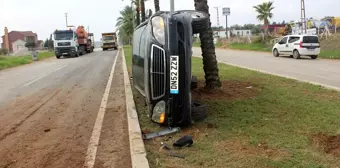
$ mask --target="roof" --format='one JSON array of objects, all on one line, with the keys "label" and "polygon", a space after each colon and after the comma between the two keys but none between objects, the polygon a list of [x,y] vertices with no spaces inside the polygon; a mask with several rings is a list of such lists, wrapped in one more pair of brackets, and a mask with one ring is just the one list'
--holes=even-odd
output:
[{"label": "roof", "polygon": [[38,34],[31,32],[33,31],[11,31],[10,33],[14,32],[19,33],[25,36],[35,36]]}]

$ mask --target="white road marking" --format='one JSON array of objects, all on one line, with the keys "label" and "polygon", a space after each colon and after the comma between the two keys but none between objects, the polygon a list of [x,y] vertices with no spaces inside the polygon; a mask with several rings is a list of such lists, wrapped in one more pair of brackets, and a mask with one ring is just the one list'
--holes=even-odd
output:
[{"label": "white road marking", "polygon": [[118,51],[112,67],[108,81],[106,87],[100,106],[97,116],[96,120],[92,133],[89,143],[85,159],[84,168],[93,168],[94,166],[96,155],[97,149],[99,142],[102,126],[103,121],[106,110],[107,102],[110,90],[114,72],[117,59],[119,55],[119,51]]},{"label": "white road marking", "polygon": [[27,83],[23,85],[25,87],[33,83],[34,83],[39,80],[47,76],[52,73],[57,71],[65,67],[66,66],[68,65],[63,65],[60,67],[58,67],[51,72],[45,75],[44,76],[38,77]]}]

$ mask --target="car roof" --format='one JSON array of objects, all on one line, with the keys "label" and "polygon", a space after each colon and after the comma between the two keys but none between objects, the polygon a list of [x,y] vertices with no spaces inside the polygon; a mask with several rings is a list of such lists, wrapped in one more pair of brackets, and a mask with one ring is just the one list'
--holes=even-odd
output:
[{"label": "car roof", "polygon": [[319,37],[316,35],[300,35],[296,34],[298,35],[287,35],[283,37],[287,37],[296,36],[301,37],[308,36],[312,36]]}]

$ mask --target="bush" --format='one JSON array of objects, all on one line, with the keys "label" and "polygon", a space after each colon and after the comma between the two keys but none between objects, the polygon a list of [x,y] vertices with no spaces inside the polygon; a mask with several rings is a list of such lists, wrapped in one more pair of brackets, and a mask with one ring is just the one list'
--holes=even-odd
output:
[{"label": "bush", "polygon": [[8,49],[4,48],[3,48],[1,49],[0,50],[0,55],[7,55],[8,53]]}]

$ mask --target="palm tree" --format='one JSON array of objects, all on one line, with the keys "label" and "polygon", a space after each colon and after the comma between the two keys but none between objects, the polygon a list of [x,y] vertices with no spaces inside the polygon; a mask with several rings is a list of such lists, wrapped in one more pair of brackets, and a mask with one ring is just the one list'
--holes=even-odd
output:
[{"label": "palm tree", "polygon": [[140,8],[139,1],[141,0],[136,0],[134,1],[133,1],[136,7],[136,25],[137,27],[140,23]]},{"label": "palm tree", "polygon": [[264,22],[265,30],[265,34],[267,34],[268,25],[269,23],[269,18],[270,20],[273,16],[272,10],[276,7],[273,6],[273,1],[268,1],[270,2],[263,2],[263,3],[256,6],[253,6],[258,14],[257,17],[257,19]]},{"label": "palm tree", "polygon": [[145,8],[145,0],[140,0],[140,8],[142,21],[143,23],[146,19]]},{"label": "palm tree", "polygon": [[159,0],[154,0],[155,12],[156,12],[160,11]]},{"label": "palm tree", "polygon": [[[222,85],[220,81],[219,74],[218,64],[217,63],[215,51],[215,47],[213,37],[213,32],[211,26],[211,22],[208,29],[204,32],[200,33],[199,38],[200,36],[202,54],[203,60],[203,67],[205,74],[205,81],[206,83],[205,88],[208,89],[216,89],[221,87]],[[195,10],[204,12],[209,14],[209,18],[210,20],[209,7],[207,3],[207,0],[194,0],[195,4]]]},{"label": "palm tree", "polygon": [[116,28],[117,27],[119,31],[119,34],[117,34],[121,37],[127,37],[129,41],[130,44],[132,37],[134,29],[133,26],[133,10],[131,6],[125,6],[125,7],[120,13],[121,16],[117,18]]}]

